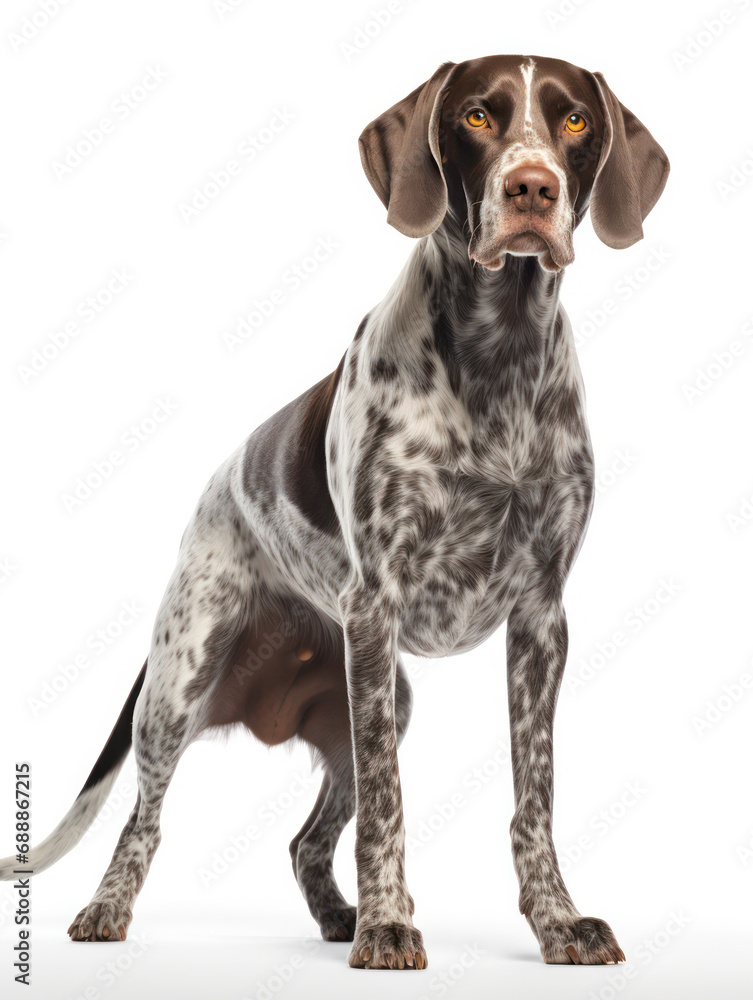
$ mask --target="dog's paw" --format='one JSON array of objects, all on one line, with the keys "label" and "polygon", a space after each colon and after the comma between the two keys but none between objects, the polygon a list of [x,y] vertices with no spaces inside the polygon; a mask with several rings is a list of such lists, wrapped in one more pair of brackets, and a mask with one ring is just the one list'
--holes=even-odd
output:
[{"label": "dog's paw", "polygon": [[417,929],[401,924],[390,924],[367,928],[357,928],[353,947],[349,957],[349,965],[354,968],[381,969],[426,969],[428,962],[421,933]]},{"label": "dog's paw", "polygon": [[353,941],[355,933],[357,913],[356,908],[348,906],[335,910],[329,910],[320,914],[319,919],[319,924],[322,937],[325,941],[342,942]]},{"label": "dog's paw", "polygon": [[580,917],[561,923],[551,924],[544,927],[538,926],[537,933],[544,961],[549,964],[577,964],[590,965],[613,964],[625,961],[625,956],[608,924],[599,918]]},{"label": "dog's paw", "polygon": [[121,907],[111,901],[92,901],[87,907],[80,911],[67,931],[73,941],[125,941],[128,926],[132,918],[130,909]]}]

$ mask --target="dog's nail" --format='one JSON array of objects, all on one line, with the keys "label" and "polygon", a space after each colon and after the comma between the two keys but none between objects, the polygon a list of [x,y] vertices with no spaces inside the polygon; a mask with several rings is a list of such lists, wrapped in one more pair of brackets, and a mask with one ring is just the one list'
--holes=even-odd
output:
[{"label": "dog's nail", "polygon": [[415,962],[417,970],[422,970],[426,967],[426,963],[423,955],[418,951],[415,956]]},{"label": "dog's nail", "polygon": [[576,948],[573,945],[567,946],[565,950],[570,959],[573,964],[581,964]]},{"label": "dog's nail", "polygon": [[110,931],[108,927],[104,927],[103,932],[102,931],[103,937],[109,937],[110,933]]},{"label": "dog's nail", "polygon": [[124,924],[120,924],[118,928],[119,933],[120,937],[120,940],[125,940],[126,938],[126,928]]},{"label": "dog's nail", "polygon": [[368,962],[371,957],[371,949],[367,946],[361,950],[360,956],[363,961]]},{"label": "dog's nail", "polygon": [[404,956],[405,964],[411,967],[414,967],[414,959],[412,953],[405,953]]}]

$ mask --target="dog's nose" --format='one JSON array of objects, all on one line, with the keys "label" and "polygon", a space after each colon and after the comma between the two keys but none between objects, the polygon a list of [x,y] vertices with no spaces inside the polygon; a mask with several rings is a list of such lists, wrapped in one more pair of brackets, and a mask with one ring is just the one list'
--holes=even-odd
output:
[{"label": "dog's nose", "polygon": [[545,166],[538,164],[523,164],[510,171],[505,180],[505,190],[507,195],[515,199],[515,207],[522,211],[546,212],[556,202],[560,190],[559,181],[555,173]]}]

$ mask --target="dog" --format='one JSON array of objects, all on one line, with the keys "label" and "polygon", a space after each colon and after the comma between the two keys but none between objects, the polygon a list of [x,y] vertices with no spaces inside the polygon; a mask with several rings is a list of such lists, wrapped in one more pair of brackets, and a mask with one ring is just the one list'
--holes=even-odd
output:
[{"label": "dog", "polygon": [[[403,814],[397,752],[410,718],[412,696],[400,655],[446,656],[474,648],[507,621],[507,662],[515,806],[510,835],[520,903],[547,963],[601,964],[625,960],[612,930],[604,920],[580,916],[562,880],[552,839],[552,727],[568,646],[562,591],[589,522],[594,494],[594,465],[571,327],[559,301],[562,272],[573,260],[573,231],[589,208],[594,230],[607,247],[626,249],[642,237],[642,223],[664,189],[669,168],[665,152],[598,74],[550,57],[497,56],[441,65],[430,79],[369,124],[359,139],[363,169],[397,230],[419,241],[388,295],[366,315],[336,369],[257,428],[209,480],[181,541],[179,559],[158,612],[148,656],[106,745],[72,808],[51,835],[29,853],[28,873],[39,874],[78,843],[106,800],[132,741],[138,769],[138,798],[93,900],[76,916],[68,931],[73,941],[122,941],[160,837],[159,818],[163,798],[183,750],[205,730],[241,724],[270,747],[297,738],[308,744],[325,775],[314,808],[290,847],[294,873],[324,940],[354,941],[348,963],[361,968],[424,969],[428,962],[405,877]],[[341,831],[356,814],[357,909],[345,902],[333,875],[333,856]],[[0,861],[0,879],[13,879],[16,861]]]}]

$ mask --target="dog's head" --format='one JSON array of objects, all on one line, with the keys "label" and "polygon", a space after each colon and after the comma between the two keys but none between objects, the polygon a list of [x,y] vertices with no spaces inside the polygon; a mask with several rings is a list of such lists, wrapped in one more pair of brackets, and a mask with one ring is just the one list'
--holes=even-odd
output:
[{"label": "dog's head", "polygon": [[593,226],[600,239],[610,247],[624,249],[643,237],[642,223],[663,190],[669,169],[667,156],[642,123],[618,101],[600,73],[592,73],[558,59],[516,56],[496,56],[442,65],[429,80],[366,127],[359,140],[362,163],[372,185],[388,210],[388,222],[407,236],[424,237],[439,228],[450,207],[468,223],[470,257],[492,271],[503,267],[506,254],[536,256],[544,270],[559,271],[574,260],[572,233],[590,205]]}]

